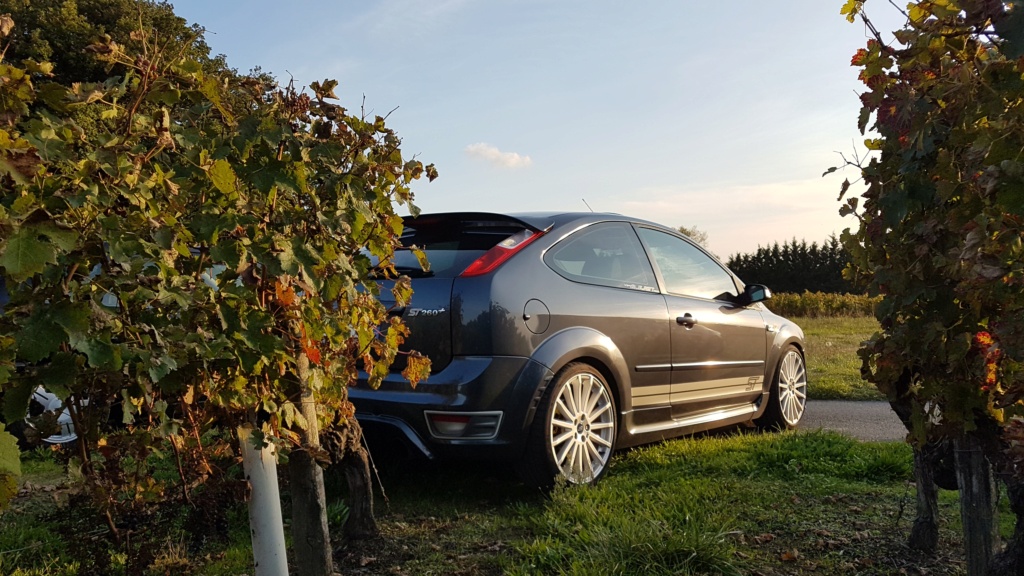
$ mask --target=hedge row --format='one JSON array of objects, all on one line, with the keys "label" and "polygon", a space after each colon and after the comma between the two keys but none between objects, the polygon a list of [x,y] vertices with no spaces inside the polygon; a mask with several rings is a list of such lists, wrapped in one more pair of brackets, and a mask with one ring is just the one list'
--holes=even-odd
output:
[{"label": "hedge row", "polygon": [[795,293],[780,293],[774,294],[767,304],[774,313],[789,317],[847,317],[868,316],[872,315],[874,307],[882,298],[855,294],[842,294],[805,291],[801,294]]},{"label": "hedge row", "polygon": [[808,244],[805,240],[798,241],[794,239],[781,245],[777,243],[764,247],[759,246],[756,252],[749,254],[735,254],[729,258],[727,266],[746,283],[764,284],[779,292],[799,293],[808,290],[842,294],[853,290],[852,284],[843,278],[842,273],[849,259],[849,255],[834,235],[825,242]]}]

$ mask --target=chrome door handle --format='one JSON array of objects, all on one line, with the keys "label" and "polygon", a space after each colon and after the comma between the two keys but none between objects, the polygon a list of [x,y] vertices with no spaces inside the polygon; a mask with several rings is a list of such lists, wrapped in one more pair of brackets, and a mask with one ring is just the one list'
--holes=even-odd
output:
[{"label": "chrome door handle", "polygon": [[676,318],[676,323],[682,325],[689,329],[696,325],[698,322],[691,314],[687,313],[682,316]]}]

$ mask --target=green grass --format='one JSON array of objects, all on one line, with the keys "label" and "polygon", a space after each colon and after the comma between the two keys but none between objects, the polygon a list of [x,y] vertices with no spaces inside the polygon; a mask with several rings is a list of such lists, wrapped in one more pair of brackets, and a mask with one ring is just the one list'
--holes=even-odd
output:
[{"label": "green grass", "polygon": [[[900,574],[962,575],[956,493],[944,493],[939,506],[943,521],[940,553],[932,557],[905,550],[904,541],[913,521],[914,501],[911,448],[902,443],[861,443],[833,432],[772,434],[722,434],[675,440],[627,451],[614,457],[609,474],[595,487],[559,487],[547,496],[528,491],[506,470],[476,465],[433,465],[393,470],[382,476],[390,501],[377,510],[386,541],[344,545],[338,569],[347,574],[575,575],[636,574]],[[359,567],[359,560],[373,558],[371,565]]]},{"label": "green grass", "polygon": [[[910,448],[902,443],[862,443],[828,431],[804,433],[707,435],[646,446],[615,455],[608,475],[595,487],[559,487],[547,495],[527,489],[505,468],[476,464],[393,463],[379,471],[386,498],[378,494],[376,511],[382,538],[338,543],[336,550],[337,571],[347,574],[569,575],[612,574],[928,574],[936,576],[963,574],[956,493],[941,493],[941,551],[934,557],[911,552],[903,544],[913,520],[914,506]],[[78,573],[76,562],[84,554],[105,553],[115,560],[110,573],[124,574],[124,554],[103,541],[102,522],[87,524],[96,532],[96,548],[83,552],[71,535],[83,529],[63,500],[42,489],[14,501],[15,508],[0,517],[0,573],[21,576]],[[218,503],[230,511],[226,538],[195,548],[188,544],[189,527],[169,517],[157,542],[156,556],[147,573],[222,576],[252,573],[245,502],[231,500]],[[328,472],[329,498],[335,503],[344,496],[343,481]],[[52,478],[52,467],[37,467],[38,472]],[[343,515],[343,507],[334,503],[334,515]],[[37,471],[30,471],[25,479],[32,483]],[[376,455],[383,466],[387,454]]]},{"label": "green grass", "polygon": [[860,378],[861,361],[857,354],[860,344],[879,329],[877,321],[872,317],[836,318],[815,318],[799,317],[792,319],[804,330],[806,345],[805,352],[809,382],[808,392],[810,399],[877,400],[885,399],[873,385]]},{"label": "green grass", "polygon": [[[769,435],[744,435],[676,441],[635,450],[617,458],[609,476],[596,487],[557,490],[533,525],[541,536],[519,547],[523,557],[510,563],[510,572],[525,574],[749,574],[751,569],[781,562],[770,557],[778,550],[805,548],[805,531],[816,525],[839,534],[848,506],[833,510],[836,497],[873,507],[886,501],[895,509],[904,497],[911,473],[909,448],[898,444],[861,444],[832,433]],[[826,573],[839,573],[842,556],[823,549],[812,561]]]},{"label": "green grass", "polygon": [[[908,551],[903,544],[914,517],[911,449],[903,443],[862,443],[832,432],[710,435],[655,444],[615,455],[608,475],[595,487],[560,487],[548,495],[526,489],[507,468],[470,463],[393,463],[386,454],[376,454],[383,491],[377,498],[376,511],[382,538],[338,543],[336,550],[337,571],[347,574],[570,575],[609,574],[928,574],[936,576],[964,574],[956,492],[940,493],[942,526],[939,555],[928,556]],[[125,554],[109,546],[102,523],[69,510],[70,496],[77,490],[51,452],[39,451],[25,457],[22,485],[30,488],[0,518],[0,575],[29,576],[76,574],[83,554],[110,556],[112,574],[124,573]],[[157,553],[148,573],[223,576],[253,573],[245,503],[236,499],[218,503],[228,510],[229,523],[221,538],[198,547],[188,544],[189,524],[171,510],[152,531]],[[872,386],[860,380],[856,349],[878,327],[872,318],[794,318],[806,333],[811,398],[881,399]],[[346,514],[344,480],[327,472],[332,527],[337,527]],[[85,552],[70,535],[92,531],[94,546]],[[1000,514],[1003,535],[1009,534],[1011,513]]]}]

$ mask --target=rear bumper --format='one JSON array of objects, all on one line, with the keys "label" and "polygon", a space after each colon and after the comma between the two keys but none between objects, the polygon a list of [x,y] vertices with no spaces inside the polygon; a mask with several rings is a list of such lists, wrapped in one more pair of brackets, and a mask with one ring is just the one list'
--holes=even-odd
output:
[{"label": "rear bumper", "polygon": [[[430,458],[463,458],[514,461],[522,456],[530,423],[542,391],[553,375],[546,367],[528,358],[503,356],[471,356],[455,358],[440,372],[419,383],[414,390],[399,374],[391,374],[376,391],[367,387],[364,373],[357,385],[349,389],[349,397],[356,408],[356,416],[370,435],[384,433],[399,437],[411,452]],[[428,424],[427,414],[501,414],[494,433],[481,437],[455,438],[440,434]]]}]

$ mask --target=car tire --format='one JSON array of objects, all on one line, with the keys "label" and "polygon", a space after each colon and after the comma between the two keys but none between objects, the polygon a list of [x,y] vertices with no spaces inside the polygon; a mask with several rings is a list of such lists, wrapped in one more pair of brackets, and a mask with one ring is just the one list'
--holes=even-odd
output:
[{"label": "car tire", "polygon": [[794,346],[790,345],[784,350],[775,372],[767,404],[763,415],[754,422],[762,429],[783,430],[796,428],[805,411],[807,396],[807,377],[803,354]]},{"label": "car tire", "polygon": [[592,484],[606,473],[614,450],[618,424],[615,398],[611,387],[600,371],[585,363],[571,363],[558,372],[545,392],[533,422],[524,458],[520,465],[520,475],[527,484],[542,488],[549,488],[561,477],[571,484]]}]

